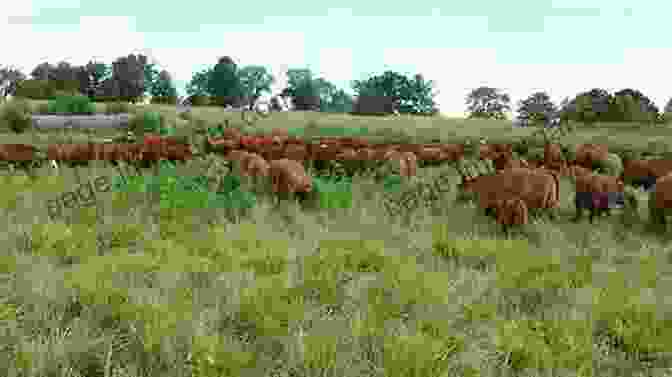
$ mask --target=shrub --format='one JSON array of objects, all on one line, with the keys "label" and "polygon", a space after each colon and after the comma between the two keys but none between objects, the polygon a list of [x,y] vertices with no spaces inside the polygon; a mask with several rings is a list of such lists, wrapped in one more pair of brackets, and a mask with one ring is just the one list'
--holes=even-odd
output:
[{"label": "shrub", "polygon": [[53,101],[49,103],[49,113],[62,114],[85,114],[90,115],[95,114],[95,108],[88,97],[80,95],[68,96],[63,95],[56,97]]},{"label": "shrub", "polygon": [[130,107],[128,103],[120,102],[111,102],[105,104],[105,113],[109,115],[114,114],[130,113]]},{"label": "shrub", "polygon": [[16,133],[22,133],[32,125],[31,108],[28,101],[19,99],[15,99],[5,105],[0,113],[0,121],[7,127]]}]

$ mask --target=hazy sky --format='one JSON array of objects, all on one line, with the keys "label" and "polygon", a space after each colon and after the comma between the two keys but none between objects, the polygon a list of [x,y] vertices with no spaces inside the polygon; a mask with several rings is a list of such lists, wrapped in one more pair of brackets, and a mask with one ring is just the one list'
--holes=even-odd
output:
[{"label": "hazy sky", "polygon": [[484,85],[499,88],[511,95],[514,104],[534,91],[546,90],[555,102],[596,86],[612,91],[630,87],[640,90],[662,108],[672,94],[672,43],[669,26],[672,2],[663,0],[624,1],[620,0],[570,0],[466,1],[459,5],[444,0],[386,1],[340,1],[330,7],[314,1],[271,2],[254,0],[238,2],[205,0],[184,3],[150,0],[134,1],[11,0],[2,6],[7,18],[0,20],[0,64],[11,64],[28,72],[42,61],[54,63],[64,59],[74,64],[83,64],[93,57],[108,63],[120,56],[142,52],[174,75],[180,94],[194,72],[215,64],[219,56],[230,55],[241,65],[255,64],[267,66],[277,76],[287,68],[307,68],[350,92],[349,82],[391,69],[407,74],[419,73],[436,82],[438,104],[442,113],[455,114],[465,111],[465,97],[471,89]]}]

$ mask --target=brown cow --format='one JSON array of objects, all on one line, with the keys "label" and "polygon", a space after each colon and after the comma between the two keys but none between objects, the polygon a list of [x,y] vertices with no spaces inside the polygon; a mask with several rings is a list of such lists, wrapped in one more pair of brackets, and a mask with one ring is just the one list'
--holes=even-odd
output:
[{"label": "brown cow", "polygon": [[465,149],[463,144],[443,144],[442,143],[441,148],[447,153],[449,161],[457,161],[463,158],[464,157]]},{"label": "brown cow", "polygon": [[672,172],[672,160],[666,159],[655,159],[651,160],[647,160],[646,163],[651,174],[657,178],[663,177],[667,175]]},{"label": "brown cow", "polygon": [[278,193],[308,193],[312,191],[312,179],[306,172],[302,164],[296,161],[288,159],[283,159],[279,160],[274,160],[270,162],[270,172],[272,183],[273,192]]},{"label": "brown cow", "polygon": [[24,162],[33,161],[36,157],[38,150],[37,148],[31,145],[23,144],[0,144],[0,161],[20,162]]},{"label": "brown cow", "polygon": [[39,155],[38,156],[39,149],[31,145],[23,144],[0,144],[0,161],[4,161],[10,163],[9,167],[12,171],[17,164],[20,168],[28,169],[38,165],[41,159]]},{"label": "brown cow", "polygon": [[659,163],[650,164],[650,160],[623,160],[623,172],[621,176],[624,181],[636,186],[642,186],[646,191],[650,191],[655,184],[657,180],[664,171],[658,166],[656,166],[655,172],[651,165],[662,165]]},{"label": "brown cow", "polygon": [[357,160],[357,153],[356,149],[349,147],[345,147],[337,154],[336,159],[342,161],[353,161]]},{"label": "brown cow", "polygon": [[576,155],[575,164],[591,169],[593,168],[596,162],[606,160],[608,157],[608,148],[606,145],[596,144],[582,144],[577,147]]},{"label": "brown cow", "polygon": [[283,158],[288,158],[297,161],[305,161],[308,157],[308,148],[305,144],[297,143],[286,143],[283,153]]},{"label": "brown cow", "polygon": [[93,156],[92,152],[93,152],[92,144],[82,143],[77,144],[52,144],[47,147],[47,159],[58,161],[79,162],[87,162],[91,160]]},{"label": "brown cow", "polygon": [[519,198],[526,202],[528,209],[553,209],[558,207],[560,203],[559,190],[559,179],[557,173],[521,168],[511,168],[494,175],[479,176],[475,179],[464,183],[464,190],[477,193],[479,198],[479,205],[488,212],[495,207],[496,200],[503,199]]},{"label": "brown cow", "polygon": [[560,172],[564,172],[566,169],[566,161],[563,159],[561,146],[559,144],[547,143],[544,147],[544,167]]},{"label": "brown cow", "polygon": [[390,151],[389,150],[385,156],[387,158],[385,159],[393,162],[399,166],[399,170],[400,176],[405,177],[412,177],[417,175],[417,157],[411,152],[401,152],[394,150]]},{"label": "brown cow", "polygon": [[511,159],[507,159],[504,165],[501,169],[523,168],[527,168],[529,169],[531,168],[529,164],[526,160],[519,159],[515,159],[509,158]]},{"label": "brown cow", "polygon": [[520,226],[528,224],[528,209],[524,201],[519,198],[510,198],[506,199],[498,199],[495,203],[496,218],[498,223],[502,225],[504,233],[508,233],[511,226]]},{"label": "brown cow", "polygon": [[262,157],[256,154],[249,154],[244,157],[242,162],[245,166],[245,171],[247,175],[254,177],[269,177],[270,166],[268,162]]},{"label": "brown cow", "polygon": [[567,168],[566,172],[566,175],[576,178],[576,177],[588,175],[592,174],[591,170],[581,166],[577,165],[571,165]]},{"label": "brown cow", "polygon": [[666,209],[672,208],[672,174],[669,174],[656,180],[655,189],[651,192],[649,202],[651,220],[653,224],[659,225],[666,224]]}]

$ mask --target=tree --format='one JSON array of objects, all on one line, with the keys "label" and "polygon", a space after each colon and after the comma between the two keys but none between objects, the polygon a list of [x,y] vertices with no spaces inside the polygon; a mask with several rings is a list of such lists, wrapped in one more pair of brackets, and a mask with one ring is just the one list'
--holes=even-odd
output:
[{"label": "tree", "polygon": [[238,77],[240,84],[242,96],[248,100],[250,109],[254,108],[254,105],[263,92],[270,92],[270,87],[274,80],[273,76],[269,73],[265,67],[254,65],[242,67],[238,72]]},{"label": "tree", "polygon": [[287,98],[291,98],[295,110],[306,111],[312,110],[319,111],[321,102],[319,85],[322,83],[315,80],[310,69],[305,68],[295,69],[287,69],[287,87],[282,91],[281,96]]},{"label": "tree", "polygon": [[548,122],[556,114],[558,110],[551,100],[549,95],[545,92],[535,92],[527,98],[519,102],[518,109],[518,119],[534,123],[539,122]]},{"label": "tree", "polygon": [[8,95],[14,96],[20,83],[26,79],[26,76],[19,69],[8,67],[0,68],[0,100],[4,101]]},{"label": "tree", "polygon": [[239,105],[242,101],[242,92],[240,84],[240,80],[237,74],[238,68],[232,58],[226,56],[219,59],[218,62],[212,69],[209,80],[207,80],[207,90],[213,97],[215,103],[221,106],[226,106],[230,105],[235,106]]},{"label": "tree", "polygon": [[61,61],[56,66],[52,66],[48,76],[51,76],[50,80],[53,81],[53,86],[55,90],[67,92],[73,94],[79,93],[80,85],[77,73],[78,69],[67,62]]},{"label": "tree", "polygon": [[651,122],[655,121],[660,111],[656,105],[646,96],[638,90],[627,88],[614,93],[613,102],[612,119],[608,119],[615,121],[638,122]]},{"label": "tree", "polygon": [[212,74],[212,69],[206,69],[199,72],[194,73],[190,82],[186,86],[186,93],[191,96],[197,95],[202,96],[208,96],[213,94],[208,91],[208,83]]},{"label": "tree", "polygon": [[359,98],[384,97],[388,97],[392,99],[394,103],[394,109],[400,113],[422,115],[431,115],[437,112],[436,105],[433,99],[435,95],[433,92],[434,86],[434,82],[425,80],[421,74],[417,74],[410,78],[393,71],[385,71],[383,74],[374,76],[366,80],[357,80],[353,81],[352,86]]},{"label": "tree", "polygon": [[96,94],[95,96],[97,100],[106,101],[121,101],[121,91],[119,81],[115,80],[111,77],[104,80],[103,81],[96,90]]},{"label": "tree", "polygon": [[465,100],[468,107],[469,118],[496,119],[506,119],[505,111],[510,111],[510,97],[504,93],[500,93],[499,89],[484,86],[475,89],[470,92]]},{"label": "tree", "polygon": [[[136,55],[130,54],[126,57],[119,57],[112,65],[112,76],[109,80],[117,82],[113,84],[108,83],[105,87],[107,91],[111,90],[115,91],[118,89],[119,95],[119,99],[125,101],[135,102],[139,100],[145,92],[145,67],[147,64],[147,57],[141,54]],[[112,93],[108,93],[104,96],[108,97]]]},{"label": "tree", "polygon": [[43,62],[37,66],[31,71],[30,75],[33,79],[40,80],[47,80],[54,79],[53,66],[47,62]]},{"label": "tree", "polygon": [[84,66],[78,67],[77,74],[81,94],[88,96],[91,100],[95,99],[95,94],[103,81],[111,76],[111,67],[101,62],[90,61]]},{"label": "tree", "polygon": [[157,82],[160,73],[155,63],[149,63],[144,66],[143,74],[144,72],[145,89],[145,93],[151,93],[153,85]]},{"label": "tree", "polygon": [[151,88],[150,93],[152,96],[152,102],[154,103],[173,104],[177,102],[177,91],[174,85],[170,74],[166,70],[162,70],[158,75],[154,83]]}]

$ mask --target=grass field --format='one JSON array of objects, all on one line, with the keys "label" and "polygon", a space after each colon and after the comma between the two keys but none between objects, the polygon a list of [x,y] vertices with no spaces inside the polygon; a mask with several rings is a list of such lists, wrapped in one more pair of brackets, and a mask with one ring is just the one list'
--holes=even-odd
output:
[{"label": "grass field", "polygon": [[[587,218],[577,224],[568,221],[574,215],[572,182],[561,179],[562,202],[558,220],[538,219],[508,239],[496,224],[470,203],[456,202],[458,175],[451,165],[419,169],[420,182],[448,175],[443,194],[400,217],[389,217],[382,206],[386,199],[380,185],[365,177],[353,178],[351,208],[322,210],[285,202],[276,207],[271,197],[262,195],[253,211],[234,223],[218,208],[160,209],[155,197],[147,193],[99,193],[95,206],[73,210],[69,220],[50,221],[44,204],[92,177],[117,175],[115,170],[96,163],[89,168],[63,169],[58,177],[44,167],[35,181],[23,176],[2,178],[3,241],[0,322],[4,331],[0,346],[0,369],[16,376],[416,376],[661,376],[672,375],[672,324],[669,319],[672,258],[669,235],[648,231],[647,195],[640,194],[637,213],[617,212],[589,226]],[[258,128],[327,127],[365,127],[378,132],[499,138],[533,131],[514,129],[506,122],[411,118],[371,119],[309,113],[283,113],[257,123]],[[667,137],[667,127],[623,125],[580,130],[573,137],[584,142],[603,140],[646,146],[652,138]],[[213,124],[238,115],[211,108],[195,108],[194,117]],[[43,144],[68,135],[52,132],[30,135],[2,134],[5,143],[33,138]],[[194,122],[177,120],[171,106],[152,106],[188,132]],[[201,174],[204,162],[195,160],[177,168],[182,175]]]}]

